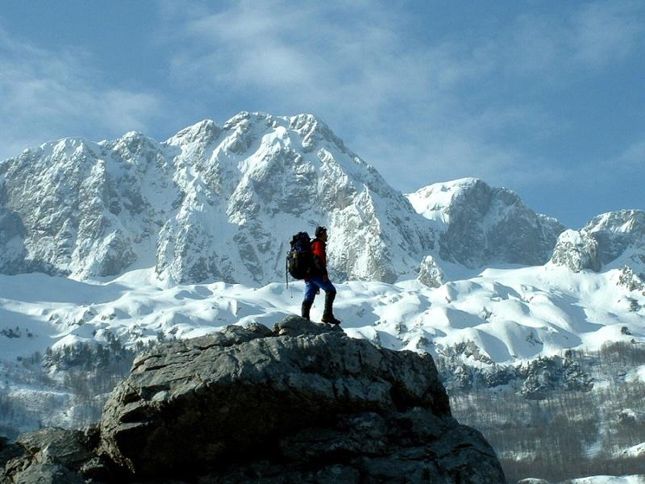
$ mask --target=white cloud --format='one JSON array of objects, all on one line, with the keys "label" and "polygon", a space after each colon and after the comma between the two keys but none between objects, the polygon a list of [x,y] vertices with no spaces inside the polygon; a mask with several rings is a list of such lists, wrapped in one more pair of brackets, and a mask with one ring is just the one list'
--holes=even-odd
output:
[{"label": "white cloud", "polygon": [[[515,22],[485,36],[445,36],[428,43],[408,35],[413,13],[395,7],[375,8],[373,3],[304,3],[297,6],[279,0],[268,2],[239,2],[212,14],[200,8],[183,14],[174,10],[168,20],[180,30],[168,39],[176,51],[173,73],[178,81],[198,88],[213,89],[260,104],[278,115],[302,111],[319,113],[358,154],[374,164],[397,187],[408,190],[439,179],[473,176],[512,186],[559,181],[566,177],[563,169],[547,166],[545,160],[522,151],[518,144],[508,143],[508,132],[519,133],[524,143],[544,139],[566,123],[553,121],[547,112],[528,102],[510,104],[503,102],[504,79],[544,74],[573,55],[573,21],[525,15],[517,18]],[[502,102],[489,103],[488,95],[502,96]],[[401,162],[408,167],[404,174],[400,168]],[[246,106],[241,109],[256,110],[255,105]]]},{"label": "white cloud", "polygon": [[566,82],[575,70],[592,68],[601,69],[621,61],[633,52],[642,41],[645,28],[641,20],[645,9],[642,3],[626,0],[601,1],[584,3],[571,9],[571,5],[564,4],[555,12],[521,15],[515,20],[507,35],[503,32],[493,41],[495,48],[500,54],[499,59],[507,69],[520,74],[547,76],[549,81]]},{"label": "white cloud", "polygon": [[405,45],[405,39],[398,35],[398,21],[368,6],[346,4],[329,6],[321,3],[306,3],[297,7],[283,2],[240,3],[227,10],[211,15],[185,19],[183,32],[177,40],[184,42],[174,60],[174,75],[183,82],[200,79],[212,79],[224,85],[230,91],[246,91],[251,98],[256,93],[274,99],[274,104],[290,107],[307,104],[311,111],[338,112],[348,110],[365,110],[373,112],[394,101],[425,95],[432,68],[423,52]]},{"label": "white cloud", "polygon": [[613,0],[590,3],[572,18],[572,46],[577,60],[585,64],[596,67],[603,67],[627,56],[637,45],[645,29],[642,20],[642,15],[645,10],[642,2]]},{"label": "white cloud", "polygon": [[607,163],[610,168],[626,169],[630,170],[635,169],[639,169],[645,173],[645,139],[641,139],[634,142],[630,145],[614,160],[612,160]]},{"label": "white cloud", "polygon": [[145,131],[151,120],[160,114],[161,101],[153,94],[103,85],[100,73],[94,69],[91,55],[80,50],[51,51],[18,41],[0,27],[0,126],[0,160],[15,155],[27,147],[40,144],[45,141],[68,136],[78,136],[102,138],[119,135],[126,131],[137,129]]}]

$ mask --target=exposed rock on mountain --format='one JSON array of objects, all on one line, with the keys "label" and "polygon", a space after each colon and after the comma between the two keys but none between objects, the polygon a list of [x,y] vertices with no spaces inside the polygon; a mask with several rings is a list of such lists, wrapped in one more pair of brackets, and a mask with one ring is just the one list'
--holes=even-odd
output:
[{"label": "exposed rock on mountain", "polygon": [[626,266],[638,279],[645,279],[645,212],[641,210],[622,210],[599,215],[593,219],[579,231],[569,230],[562,234],[555,248],[551,261],[556,264],[565,266],[576,272],[585,269],[598,271],[604,266],[610,265],[616,267]]},{"label": "exposed rock on mountain", "polygon": [[432,256],[426,256],[422,262],[419,271],[418,280],[425,285],[429,287],[438,287],[445,282],[444,273],[436,261]]},{"label": "exposed rock on mountain", "polygon": [[430,185],[408,196],[415,209],[427,219],[432,220],[440,233],[439,252],[442,259],[472,267],[478,267],[497,262],[512,263],[528,265],[542,265],[549,259],[559,233],[565,228],[554,219],[534,212],[525,206],[517,194],[505,188],[493,188],[476,178],[466,178],[450,182]]},{"label": "exposed rock on mountain", "polygon": [[598,252],[598,243],[592,235],[584,231],[566,230],[559,237],[551,259],[553,264],[567,267],[574,272],[579,272],[585,269],[596,271],[600,270],[601,264]]},{"label": "exposed rock on mountain", "polygon": [[645,210],[620,210],[600,215],[592,219],[582,230],[593,235],[598,242],[600,260],[602,264],[607,264],[617,259],[631,248],[635,252],[639,252],[642,257],[641,263],[645,263]]},{"label": "exposed rock on mountain", "polygon": [[[0,165],[0,205],[5,214],[4,221],[11,226],[11,259],[3,258],[1,268],[3,272],[26,272],[36,270],[48,273],[72,274],[78,277],[114,275],[129,267],[137,258],[135,248],[145,243],[159,220],[167,210],[173,198],[159,191],[169,173],[164,165],[160,145],[136,133],[129,133],[116,142],[93,143],[82,140],[66,139],[23,152],[19,157],[6,161]],[[152,200],[150,195],[157,193],[158,199]]]},{"label": "exposed rock on mountain", "polygon": [[208,119],[181,131],[162,144],[135,132],[116,140],[97,143],[69,138],[43,145],[0,164],[0,254],[0,271],[7,273],[38,271],[67,274],[77,278],[114,275],[134,267],[155,267],[161,277],[184,283],[208,280],[262,284],[282,279],[289,235],[303,229],[312,231],[319,224],[328,226],[331,236],[329,254],[336,272],[349,278],[393,281],[403,274],[414,276],[420,261],[434,246],[434,234],[425,220],[417,215],[403,195],[391,188],[373,168],[347,149],[323,122],[310,115],[278,117],[262,114],[240,113],[220,127]]},{"label": "exposed rock on mountain", "polygon": [[621,267],[623,274],[621,283],[632,290],[642,288],[645,283],[645,210],[620,210],[599,215],[590,221],[583,229],[598,241],[599,255],[602,265],[608,268]]},{"label": "exposed rock on mountain", "polygon": [[69,432],[68,447],[50,452],[34,436],[19,441],[25,455],[8,461],[5,476],[11,482],[26,473],[44,472],[48,469],[68,473],[69,478],[117,479],[121,482],[150,479],[201,479],[205,482],[460,482],[495,483],[505,480],[494,452],[477,431],[460,425],[450,416],[449,402],[431,357],[376,348],[366,341],[348,338],[343,332],[291,317],[276,325],[273,331],[259,325],[246,328],[231,326],[217,334],[196,339],[174,342],[137,358],[130,376],[115,389],[103,413],[98,448],[96,432]]},{"label": "exposed rock on mountain", "polygon": [[[594,388],[594,379],[591,375],[592,367],[598,364],[598,354],[588,356],[583,365],[581,355],[571,350],[565,352],[564,357],[557,355],[546,356],[509,365],[497,365],[482,355],[480,350],[473,342],[459,344],[452,347],[443,349],[436,361],[442,381],[451,394],[458,394],[476,389],[504,387],[505,391],[511,391],[528,399],[537,400],[543,399],[559,391],[573,391],[588,392]],[[466,362],[468,358],[479,362],[479,365],[473,365]]]}]

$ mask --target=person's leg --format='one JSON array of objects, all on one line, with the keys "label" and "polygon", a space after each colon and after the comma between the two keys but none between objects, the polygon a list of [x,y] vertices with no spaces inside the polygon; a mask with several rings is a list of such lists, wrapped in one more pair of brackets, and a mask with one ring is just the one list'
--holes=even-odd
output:
[{"label": "person's leg", "polygon": [[336,289],[334,285],[332,284],[330,280],[324,280],[321,278],[316,278],[316,283],[320,289],[324,290],[326,292],[331,292],[335,293]]},{"label": "person's leg", "polygon": [[313,304],[316,294],[318,290],[318,286],[311,280],[306,281],[304,299],[301,306],[301,316],[306,319],[310,321],[310,310]]},{"label": "person's leg", "polygon": [[313,301],[308,301],[306,300],[302,302],[301,309],[301,317],[307,320],[310,320],[310,310],[313,304]]},{"label": "person's leg", "polygon": [[336,295],[336,290],[332,283],[328,280],[323,282],[320,286],[325,292],[325,306],[322,318],[321,317],[322,322],[334,324],[341,324],[340,320],[336,319],[333,313],[333,303],[335,299]]}]

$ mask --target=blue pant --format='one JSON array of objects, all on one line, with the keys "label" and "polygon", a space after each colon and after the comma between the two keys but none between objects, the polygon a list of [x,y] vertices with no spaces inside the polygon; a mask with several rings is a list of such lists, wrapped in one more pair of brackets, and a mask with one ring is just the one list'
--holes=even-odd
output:
[{"label": "blue pant", "polygon": [[318,291],[320,288],[326,292],[337,292],[334,286],[328,279],[324,280],[322,276],[316,276],[306,281],[304,302],[313,302]]}]

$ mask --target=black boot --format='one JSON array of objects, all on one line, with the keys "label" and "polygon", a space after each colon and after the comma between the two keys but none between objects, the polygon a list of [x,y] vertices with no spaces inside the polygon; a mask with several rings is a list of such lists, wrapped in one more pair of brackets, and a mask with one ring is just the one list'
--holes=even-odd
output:
[{"label": "black boot", "polygon": [[313,301],[303,301],[301,308],[301,314],[302,318],[309,320],[310,320],[310,310],[313,304]]},{"label": "black boot", "polygon": [[342,322],[335,318],[333,314],[333,302],[336,296],[336,292],[334,291],[332,292],[326,292],[325,299],[325,305],[323,315],[321,319],[322,322],[327,323],[338,325]]}]

